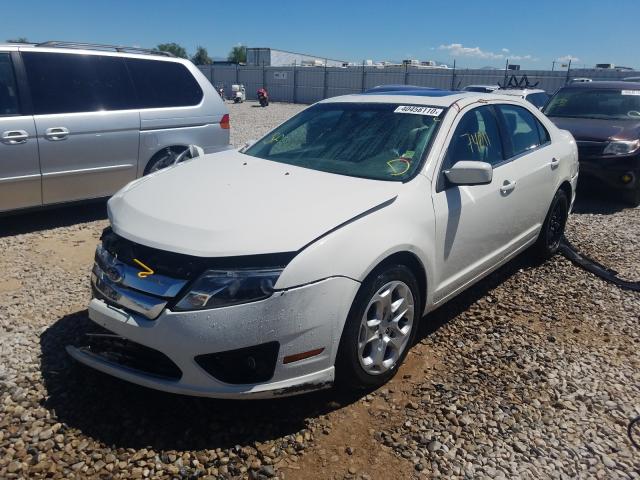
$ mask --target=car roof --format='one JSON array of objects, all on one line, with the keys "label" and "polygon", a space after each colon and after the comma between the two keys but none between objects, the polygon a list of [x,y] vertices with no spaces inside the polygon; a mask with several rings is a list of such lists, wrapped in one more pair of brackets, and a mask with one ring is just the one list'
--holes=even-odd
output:
[{"label": "car roof", "polygon": [[0,51],[34,51],[52,53],[68,53],[111,56],[122,56],[127,57],[169,61],[184,63],[185,59],[180,58],[168,53],[135,47],[118,46],[68,42],[60,42],[52,41],[37,44],[33,43],[0,43]]},{"label": "car roof", "polygon": [[545,90],[539,89],[523,89],[499,89],[492,93],[503,95],[520,96],[522,95],[525,96],[529,94],[536,93],[546,93]]},{"label": "car roof", "polygon": [[620,81],[593,81],[591,82],[581,82],[573,83],[561,88],[582,89],[617,89],[621,90],[638,89],[640,90],[640,82]]},{"label": "car roof", "polygon": [[504,96],[491,93],[456,91],[423,88],[418,90],[395,90],[387,91],[381,90],[367,93],[344,95],[323,100],[318,103],[382,103],[405,104],[432,106],[448,108],[455,103],[461,100],[468,100],[469,103],[479,100],[505,100]]}]

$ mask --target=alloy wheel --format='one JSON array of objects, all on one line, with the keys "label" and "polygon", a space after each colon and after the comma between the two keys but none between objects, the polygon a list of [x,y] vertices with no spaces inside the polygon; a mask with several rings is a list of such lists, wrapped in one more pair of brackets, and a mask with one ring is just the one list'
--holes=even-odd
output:
[{"label": "alloy wheel", "polygon": [[358,358],[361,366],[369,375],[379,375],[393,369],[404,351],[408,346],[413,325],[414,311],[414,297],[408,285],[401,281],[392,281],[381,287],[370,300],[361,321],[358,339]]}]

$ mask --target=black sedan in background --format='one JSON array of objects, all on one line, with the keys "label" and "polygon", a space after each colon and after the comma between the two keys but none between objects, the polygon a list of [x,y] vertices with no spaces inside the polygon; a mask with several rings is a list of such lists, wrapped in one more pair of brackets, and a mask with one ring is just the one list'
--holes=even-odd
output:
[{"label": "black sedan in background", "polygon": [[581,180],[588,177],[616,190],[622,200],[633,206],[640,206],[640,82],[607,82],[574,83],[558,90],[544,109],[544,113],[560,128],[570,131],[576,140],[579,154]]}]

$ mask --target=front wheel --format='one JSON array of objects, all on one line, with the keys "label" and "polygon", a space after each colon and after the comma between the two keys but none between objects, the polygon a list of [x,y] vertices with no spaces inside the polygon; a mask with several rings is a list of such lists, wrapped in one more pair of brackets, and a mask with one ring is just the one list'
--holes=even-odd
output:
[{"label": "front wheel", "polygon": [[556,192],[542,227],[537,241],[534,248],[539,257],[544,259],[549,258],[555,254],[558,250],[563,237],[569,212],[569,201],[565,192],[561,189]]},{"label": "front wheel", "polygon": [[392,378],[404,360],[416,337],[420,315],[420,292],[415,277],[409,268],[403,265],[389,265],[376,270],[364,281],[357,294],[344,327],[336,362],[336,382],[339,386],[358,389],[377,388]]}]

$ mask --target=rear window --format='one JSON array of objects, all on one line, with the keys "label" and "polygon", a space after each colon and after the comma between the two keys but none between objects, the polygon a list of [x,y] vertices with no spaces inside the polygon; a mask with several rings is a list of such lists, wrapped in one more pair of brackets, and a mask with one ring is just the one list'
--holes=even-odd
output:
[{"label": "rear window", "polygon": [[22,56],[25,64],[35,114],[54,114],[98,111],[134,109],[137,103],[126,67],[122,58],[109,56],[31,52],[23,52]]},{"label": "rear window", "polygon": [[134,82],[140,103],[140,108],[154,108],[188,106],[193,106],[198,104],[202,101],[203,93],[197,81],[184,65],[174,62],[126,58],[125,61]]}]

